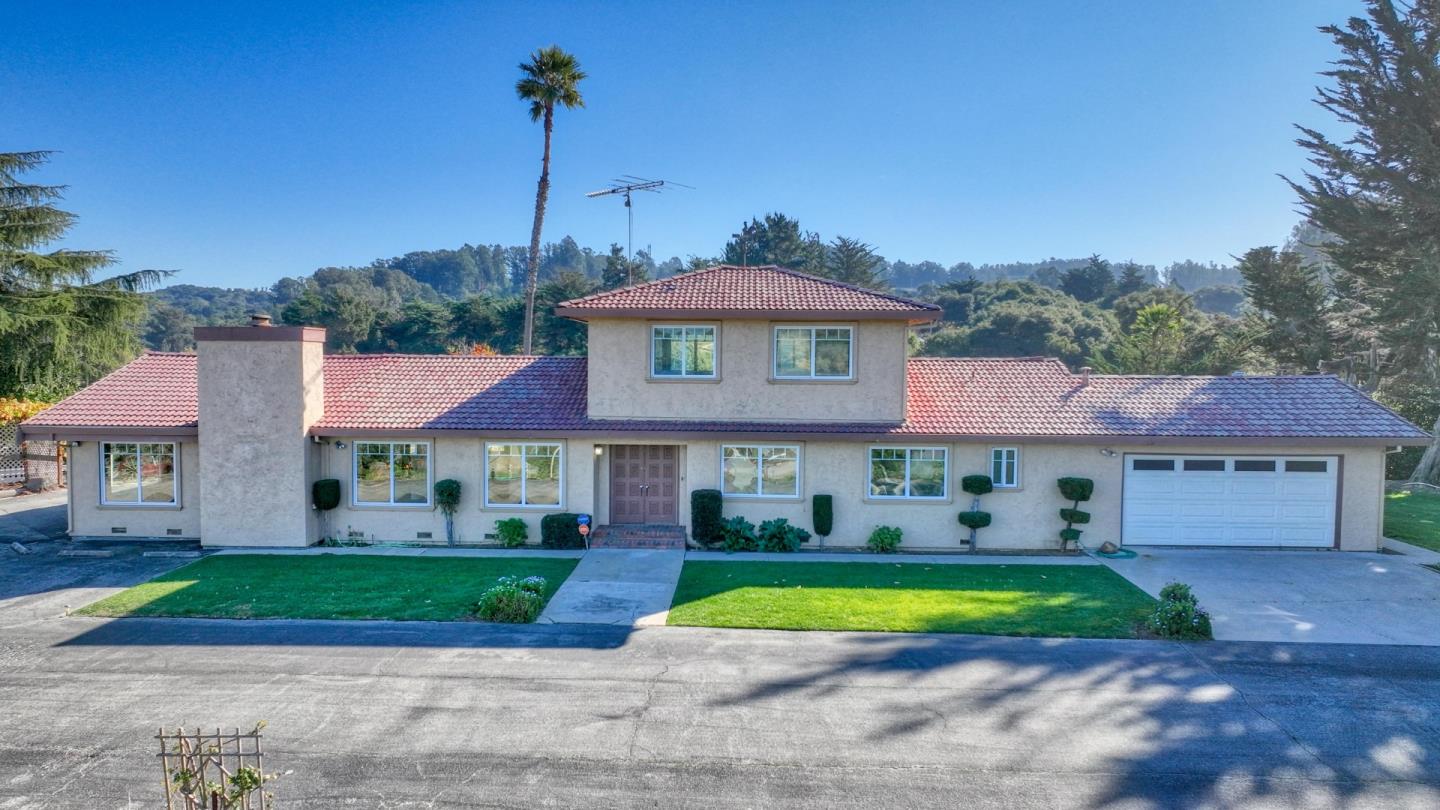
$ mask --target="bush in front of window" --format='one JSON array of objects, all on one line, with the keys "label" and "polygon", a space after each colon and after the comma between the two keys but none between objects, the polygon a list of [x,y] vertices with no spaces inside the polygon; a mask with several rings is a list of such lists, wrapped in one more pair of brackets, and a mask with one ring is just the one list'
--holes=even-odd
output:
[{"label": "bush in front of window", "polygon": [[728,552],[753,551],[758,550],[758,541],[755,525],[741,516],[735,516],[724,521],[721,525],[721,541],[723,549]]},{"label": "bush in front of window", "polygon": [[554,513],[541,517],[541,543],[543,547],[555,549],[576,549],[585,547],[585,537],[579,533],[578,513]]},{"label": "bush in front of window", "polygon": [[993,481],[989,475],[978,474],[964,476],[961,481],[962,490],[972,495],[971,510],[959,513],[958,522],[969,529],[970,552],[975,552],[977,548],[977,530],[989,526],[992,521],[992,514],[980,510],[980,496],[992,492],[994,488]]},{"label": "bush in front of window", "polygon": [[834,514],[833,509],[833,496],[829,494],[817,494],[812,497],[812,517],[815,534],[819,535],[822,539],[828,537],[833,531]]},{"label": "bush in front of window", "polygon": [[867,541],[867,548],[874,553],[893,553],[897,552],[901,544],[903,532],[900,528],[881,525],[874,528]]},{"label": "bush in front of window", "polygon": [[[508,623],[529,623],[534,621],[543,609],[546,581],[543,577],[531,576],[522,579],[511,576],[499,578],[496,584],[483,593],[477,605],[476,614],[479,618],[489,621]],[[521,520],[516,517],[506,520]]]},{"label": "bush in front of window", "polygon": [[792,525],[783,517],[762,522],[757,531],[757,547],[759,551],[772,552],[797,552],[802,543],[808,542],[811,536],[809,532]]},{"label": "bush in front of window", "polygon": [[496,521],[496,533],[501,544],[508,549],[523,546],[528,538],[528,528],[524,518],[512,517]]},{"label": "bush in front of window", "polygon": [[341,484],[339,480],[334,478],[317,480],[312,485],[312,502],[315,508],[322,511],[327,511],[335,508],[339,505],[341,496]]},{"label": "bush in front of window", "polygon": [[722,494],[720,490],[712,489],[698,489],[691,492],[692,536],[695,541],[706,547],[714,546],[722,541]]},{"label": "bush in front of window", "polygon": [[1063,497],[1073,502],[1072,507],[1059,509],[1060,518],[1066,521],[1066,527],[1060,531],[1061,551],[1068,550],[1068,545],[1073,542],[1078,549],[1082,530],[1074,528],[1075,524],[1088,524],[1091,514],[1079,509],[1080,503],[1087,501],[1093,496],[1094,483],[1092,479],[1076,477],[1063,477],[1058,479],[1057,483]]},{"label": "bush in front of window", "polygon": [[1200,607],[1189,586],[1179,582],[1170,582],[1160,592],[1160,603],[1147,621],[1148,630],[1163,638],[1190,640],[1212,639],[1211,619],[1207,611]]}]

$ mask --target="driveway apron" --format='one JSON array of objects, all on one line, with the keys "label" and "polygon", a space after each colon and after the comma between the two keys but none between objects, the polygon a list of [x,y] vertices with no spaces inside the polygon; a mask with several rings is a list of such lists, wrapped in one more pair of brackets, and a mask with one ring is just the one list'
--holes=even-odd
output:
[{"label": "driveway apron", "polygon": [[586,552],[573,572],[552,598],[538,620],[542,623],[576,623],[639,626],[664,625],[685,558],[682,550],[593,549]]}]

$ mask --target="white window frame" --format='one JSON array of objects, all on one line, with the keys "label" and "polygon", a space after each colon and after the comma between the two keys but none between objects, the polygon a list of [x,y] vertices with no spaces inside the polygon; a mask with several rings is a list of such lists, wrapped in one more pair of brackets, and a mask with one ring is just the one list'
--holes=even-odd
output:
[{"label": "white window frame", "polygon": [[[1020,448],[1015,446],[1008,446],[1004,447],[991,447],[990,452],[990,467],[989,472],[994,488],[1017,489],[1021,487]],[[1013,480],[1006,482],[1001,479],[997,479],[994,474],[997,461],[997,454],[1009,454],[1008,458],[1002,455],[999,461],[1002,472],[1005,468],[1007,461],[1013,464]]]},{"label": "white window frame", "polygon": [[[865,498],[869,500],[898,501],[942,502],[950,499],[951,469],[951,461],[950,448],[943,446],[875,445],[868,447],[866,453],[864,490]],[[937,496],[918,496],[910,494],[911,486],[911,453],[918,450],[939,451],[944,454],[944,475],[941,494]],[[878,450],[898,450],[905,451],[905,461],[904,488],[906,495],[877,495],[872,493],[873,482],[872,478],[874,461],[873,453]]]},{"label": "white window frame", "polygon": [[[119,440],[98,441],[99,504],[105,507],[173,510],[181,508],[181,443],[172,441]],[[143,486],[138,465],[139,446],[148,444],[169,445],[174,465],[172,502],[144,502],[143,497]],[[137,501],[110,500],[107,495],[109,478],[109,471],[106,464],[107,455],[106,448],[112,445],[135,445],[137,458],[136,485]]]},{"label": "white window frame", "polygon": [[[566,443],[562,440],[515,440],[505,441],[485,442],[482,447],[482,471],[484,496],[483,500],[485,508],[511,510],[562,510],[565,504],[566,492]],[[526,458],[525,447],[552,446],[558,448],[558,502],[554,504],[526,504],[526,479],[524,475]],[[490,497],[490,458],[489,449],[493,446],[518,446],[522,447],[520,503],[492,503]]]},{"label": "white window frame", "polygon": [[[724,498],[729,499],[772,500],[795,500],[800,498],[803,492],[803,450],[799,444],[780,444],[772,443],[760,444],[734,443],[722,445],[719,453],[720,473],[720,489]],[[786,449],[795,451],[796,476],[794,492],[789,494],[763,494],[763,481],[764,451],[768,449]],[[757,450],[756,493],[733,493],[725,491],[725,451],[731,448],[744,448]]]},{"label": "white window frame", "polygon": [[[654,323],[651,327],[649,351],[649,378],[656,380],[713,380],[717,378],[719,370],[719,346],[720,342],[719,327],[713,324],[693,323],[682,324]],[[660,329],[682,329],[681,339],[682,349],[681,353],[682,369],[680,374],[656,374],[656,332]],[[712,370],[709,374],[691,373],[686,366],[688,359],[688,352],[684,350],[688,345],[688,334],[691,329],[699,329],[710,330],[712,337]]]},{"label": "white window frame", "polygon": [[[855,358],[856,328],[851,324],[841,324],[777,323],[772,326],[771,348],[772,360],[772,378],[778,380],[829,381],[845,381],[854,380],[856,375]],[[816,365],[816,332],[823,329],[843,329],[849,334],[847,360],[848,374],[843,376],[835,375],[819,375],[815,373]],[[783,330],[809,330],[810,370],[809,375],[781,375],[778,365],[779,360],[778,331]]]},{"label": "white window frame", "polygon": [[[362,509],[370,508],[387,509],[428,509],[433,507],[434,457],[434,449],[431,441],[396,439],[356,439],[351,442],[351,506]],[[425,502],[395,502],[395,477],[394,473],[395,453],[395,446],[401,444],[425,446],[426,470]],[[358,458],[359,448],[361,444],[372,445],[389,445],[390,472],[389,481],[390,492],[388,501],[360,501],[359,496],[359,467]]]}]

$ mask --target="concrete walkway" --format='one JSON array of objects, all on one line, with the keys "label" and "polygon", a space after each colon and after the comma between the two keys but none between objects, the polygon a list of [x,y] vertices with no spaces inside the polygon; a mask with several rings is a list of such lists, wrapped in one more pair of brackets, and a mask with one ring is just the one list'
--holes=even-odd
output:
[{"label": "concrete walkway", "polygon": [[43,493],[0,497],[0,542],[7,546],[12,542],[30,543],[63,538],[66,534],[68,518],[66,504],[67,491],[62,489]]},{"label": "concrete walkway", "polygon": [[688,561],[754,562],[785,562],[804,563],[815,562],[840,563],[980,565],[1100,565],[1098,561],[1086,555],[1032,554],[996,554],[986,553],[966,554],[882,554],[847,552],[805,552],[789,553],[701,551],[692,550],[685,553]]},{"label": "concrete walkway", "polygon": [[578,565],[551,600],[537,621],[541,623],[573,623],[618,625],[634,627],[664,625],[686,555],[679,550],[593,549],[584,553]]}]

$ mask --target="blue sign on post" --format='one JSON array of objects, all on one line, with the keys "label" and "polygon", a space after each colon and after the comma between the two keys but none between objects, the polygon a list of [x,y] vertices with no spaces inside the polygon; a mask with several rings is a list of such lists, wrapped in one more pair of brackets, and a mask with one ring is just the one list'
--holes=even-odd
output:
[{"label": "blue sign on post", "polygon": [[591,519],[590,515],[586,514],[581,514],[577,516],[577,525],[588,525],[591,523]]}]

